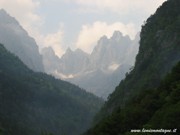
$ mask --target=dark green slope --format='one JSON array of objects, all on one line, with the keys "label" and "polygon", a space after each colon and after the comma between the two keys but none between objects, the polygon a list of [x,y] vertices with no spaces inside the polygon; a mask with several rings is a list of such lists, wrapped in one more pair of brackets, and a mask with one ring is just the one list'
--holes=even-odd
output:
[{"label": "dark green slope", "polygon": [[[180,133],[180,123],[179,125],[180,117],[180,65],[180,61],[173,69],[171,73],[167,75],[158,88],[152,89],[147,89],[141,93],[138,97],[135,97],[129,101],[126,106],[122,109],[120,107],[110,115],[103,119],[95,126],[91,129],[86,132],[86,135],[129,135],[133,134],[138,135],[144,134],[142,135],[149,135],[153,134],[157,135],[165,133],[152,133],[150,134],[141,132],[136,134],[130,131],[134,129],[146,130],[155,129],[153,130],[161,129],[172,130],[172,132],[168,134],[172,135]],[[174,129],[177,129],[176,133],[172,133]]]},{"label": "dark green slope", "polygon": [[[108,100],[95,118],[95,124],[93,129],[89,130],[87,134],[92,135],[109,135],[124,134],[133,128],[141,128],[144,126],[155,128],[159,125],[159,127],[164,127],[173,126],[173,121],[178,125],[175,118],[179,119],[178,115],[179,113],[179,97],[180,99],[179,90],[179,78],[175,81],[171,83],[167,81],[168,85],[173,87],[163,89],[161,82],[164,78],[171,70],[180,60],[180,4],[180,0],[169,0],[164,2],[162,6],[158,8],[155,14],[149,17],[143,26],[142,26],[139,52],[136,58],[136,62],[133,70],[127,75],[125,79],[120,82],[119,86],[117,86],[114,92],[109,96]],[[170,96],[175,94],[177,95],[175,104],[173,106],[169,101],[174,98]],[[167,111],[169,108],[169,114]],[[160,117],[162,114],[163,118]],[[177,86],[173,86],[174,84]]]},{"label": "dark green slope", "polygon": [[109,97],[109,99],[105,105],[102,113],[110,113],[117,107],[121,106],[123,107],[129,99],[136,95],[145,89],[150,88],[156,88],[159,84],[161,80],[172,68],[180,59],[180,7],[180,0],[169,0],[164,3],[161,7],[157,9],[156,13],[147,19],[146,23],[142,26],[139,52],[136,58],[136,62],[134,68],[119,85],[115,90]]},{"label": "dark green slope", "polygon": [[81,133],[87,129],[90,125],[92,119],[94,115],[99,109],[103,102],[98,98],[91,94],[86,92],[78,87],[64,81],[58,80],[52,77],[42,73],[36,73],[28,69],[18,58],[6,51],[6,49],[0,44],[0,131],[2,135],[39,135],[43,132],[49,132],[55,135],[76,135]]}]

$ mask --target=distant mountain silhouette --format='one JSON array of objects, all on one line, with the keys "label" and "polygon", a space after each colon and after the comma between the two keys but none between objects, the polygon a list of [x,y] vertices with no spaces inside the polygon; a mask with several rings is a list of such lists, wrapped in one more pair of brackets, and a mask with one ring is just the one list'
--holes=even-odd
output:
[{"label": "distant mountain silhouette", "polygon": [[0,43],[4,44],[6,49],[7,49],[14,54],[20,58],[23,62],[26,65],[31,69],[35,71],[42,72],[44,72],[43,62],[42,61],[42,57],[39,53],[38,47],[34,39],[28,35],[28,34],[20,25],[15,18],[11,17],[5,10],[1,9],[0,12]]},{"label": "distant mountain silhouette", "polygon": [[[139,33],[133,41],[127,36],[123,36],[121,32],[115,31],[111,38],[109,39],[105,36],[101,37],[97,43],[97,44],[90,55],[86,53],[79,49],[72,51],[69,47],[63,56],[58,60],[54,52],[52,53],[52,49],[49,48],[49,54],[42,52],[44,60],[45,70],[47,73],[52,74],[57,77],[71,82],[78,85],[86,90],[95,94],[101,97],[106,98],[114,89],[118,85],[119,81],[123,79],[125,75],[133,65],[135,60],[135,57],[138,52],[139,44]],[[48,55],[52,58],[47,58]],[[54,55],[50,55],[50,53]]]}]

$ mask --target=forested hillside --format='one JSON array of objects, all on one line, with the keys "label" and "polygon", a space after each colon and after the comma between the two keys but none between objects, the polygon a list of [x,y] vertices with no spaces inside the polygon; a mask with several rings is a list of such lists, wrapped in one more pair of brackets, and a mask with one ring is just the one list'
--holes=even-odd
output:
[{"label": "forested hillside", "polygon": [[[179,93],[180,91],[179,64],[175,67],[171,74],[168,75],[171,70],[180,60],[180,1],[178,0],[169,0],[164,2],[162,6],[158,8],[155,14],[150,16],[142,27],[140,38],[140,45],[139,52],[136,58],[135,68],[128,74],[127,74],[125,79],[120,82],[119,86],[117,86],[114,92],[110,95],[108,100],[95,118],[95,123],[94,127],[89,130],[86,134],[91,135],[108,135],[129,134],[130,130],[133,129],[143,128],[144,127],[148,129],[169,128],[180,128],[178,123],[180,118],[179,116],[180,112],[180,97]],[[167,74],[167,77],[164,80],[164,78]]]},{"label": "forested hillside", "polygon": [[131,73],[127,76],[125,80],[123,80],[112,95],[110,95],[108,103],[110,107],[112,101],[112,108],[117,105],[117,106],[121,106],[125,105],[127,100],[132,96],[139,93],[139,91],[149,88],[154,88],[158,86],[161,80],[172,68],[180,59],[180,21],[180,0],[168,0],[158,9],[156,13],[147,19],[146,23],[142,26],[139,52],[136,58],[135,66]]},{"label": "forested hillside", "polygon": [[[176,134],[180,128],[180,123],[179,125],[180,117],[180,65],[180,61],[173,69],[171,73],[167,75],[163,81],[161,81],[161,85],[157,88],[151,89],[146,89],[140,94],[129,101],[126,106],[122,109],[120,107],[116,109],[113,113],[100,121],[94,128],[89,130],[86,134],[89,135],[117,135],[121,134],[123,135],[136,134],[131,132],[133,131],[131,130],[142,130],[138,132],[143,132],[143,131],[152,129],[155,130],[161,129],[170,130],[172,131],[170,134],[174,131],[172,130],[177,129],[175,133]],[[143,133],[147,135],[149,133]],[[159,133],[155,133],[153,134],[157,134]],[[160,133],[161,134],[165,132]]]},{"label": "forested hillside", "polygon": [[51,76],[41,73],[36,73],[26,67],[17,57],[10,53],[0,44],[0,135],[39,135],[42,133],[52,133],[55,135],[76,135],[81,133],[87,129],[90,125],[94,115],[99,109],[103,102],[102,100],[89,93],[88,93],[76,86],[71,84],[64,81],[58,80]]}]

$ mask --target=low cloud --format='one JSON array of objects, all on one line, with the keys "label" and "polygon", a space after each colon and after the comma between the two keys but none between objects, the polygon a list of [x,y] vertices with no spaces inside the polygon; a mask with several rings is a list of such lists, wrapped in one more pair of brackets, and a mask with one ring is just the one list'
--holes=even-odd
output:
[{"label": "low cloud", "polygon": [[83,25],[78,37],[76,44],[76,47],[81,49],[88,53],[91,53],[92,50],[97,43],[97,42],[100,38],[101,37],[105,35],[108,37],[111,37],[114,31],[117,30],[122,32],[124,36],[125,35],[128,35],[133,39],[136,34],[135,26],[131,23],[127,24],[128,25],[118,22],[111,24],[107,24],[106,22],[102,22],[98,21],[96,22],[94,22],[91,26],[90,24],[84,25]]}]

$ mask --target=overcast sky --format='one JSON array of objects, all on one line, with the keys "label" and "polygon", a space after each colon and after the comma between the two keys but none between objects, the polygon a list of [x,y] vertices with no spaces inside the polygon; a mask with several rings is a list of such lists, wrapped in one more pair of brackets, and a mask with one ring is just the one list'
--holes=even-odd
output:
[{"label": "overcast sky", "polygon": [[104,35],[111,37],[113,32],[117,30],[121,31],[124,35],[129,35],[132,40],[136,34],[140,30],[143,23],[150,15],[154,13],[159,6],[166,0],[0,0],[0,7],[6,10],[11,16],[15,17],[29,34],[31,36],[35,39],[41,50],[44,47],[51,46],[55,51],[57,55],[61,56],[68,47],[73,49],[80,48],[89,53],[91,52],[94,46],[99,38]]}]

